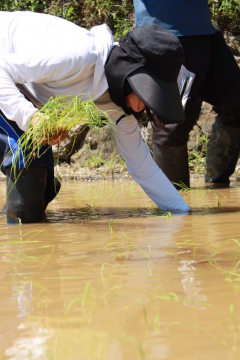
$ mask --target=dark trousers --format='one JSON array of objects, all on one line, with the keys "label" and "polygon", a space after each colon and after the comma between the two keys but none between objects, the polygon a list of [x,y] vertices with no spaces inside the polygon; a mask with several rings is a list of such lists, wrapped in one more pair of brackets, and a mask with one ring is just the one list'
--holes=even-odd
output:
[{"label": "dark trousers", "polygon": [[189,137],[189,133],[192,129],[198,118],[200,113],[202,102],[205,101],[213,106],[220,120],[230,126],[240,128],[240,70],[231,52],[225,42],[219,31],[212,35],[190,36],[179,37],[185,53],[185,61],[184,66],[196,75],[186,104],[185,111],[186,118],[183,124],[177,125],[166,125],[164,129],[160,127],[153,126],[153,142],[157,145],[179,146],[187,143]]}]

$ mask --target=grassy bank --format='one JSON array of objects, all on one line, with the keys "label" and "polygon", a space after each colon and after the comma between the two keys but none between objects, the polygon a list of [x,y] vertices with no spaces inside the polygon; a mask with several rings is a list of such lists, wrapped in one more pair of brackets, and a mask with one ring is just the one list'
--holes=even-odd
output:
[{"label": "grassy bank", "polygon": [[[103,23],[107,23],[112,30],[116,38],[117,39],[122,36],[134,26],[134,15],[133,0],[82,0],[78,1],[56,0],[3,0],[0,4],[0,11],[16,11],[18,10],[40,12],[62,17],[79,25],[88,28]],[[212,20],[214,24],[219,30],[232,32],[236,35],[240,35],[240,0],[209,0],[209,4]]]},{"label": "grassy bank", "polygon": [[20,1],[12,0],[3,0],[0,4],[0,10],[3,11],[27,11],[25,10],[36,12],[45,13],[57,16],[73,22],[83,27],[89,28],[106,22],[113,32],[116,39],[117,39],[129,31],[134,25],[134,17],[133,4],[132,0],[98,0],[94,1],[90,0],[71,1],[63,0],[59,1],[53,0],[24,0]]}]

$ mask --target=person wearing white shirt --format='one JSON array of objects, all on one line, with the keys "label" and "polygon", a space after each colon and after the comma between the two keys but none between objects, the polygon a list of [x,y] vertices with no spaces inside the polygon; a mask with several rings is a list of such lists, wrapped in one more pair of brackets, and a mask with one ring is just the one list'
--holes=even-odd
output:
[{"label": "person wearing white shirt", "polygon": [[[115,43],[110,30],[106,25],[96,26],[89,31],[63,19],[49,15],[26,12],[0,12],[0,157],[3,161],[2,170],[7,176],[7,181],[11,181],[11,166],[14,158],[16,143],[21,134],[27,130],[30,118],[37,118],[37,107],[19,90],[18,83],[38,103],[45,104],[50,97],[72,95],[80,95],[84,101],[91,97],[100,109],[110,111],[111,119],[115,122],[117,131],[116,142],[119,150],[133,179],[138,182],[149,197],[163,210],[190,211],[189,207],[152,158],[147,146],[143,143],[137,120],[143,111],[147,112],[153,122],[163,123],[180,123],[185,119],[177,84],[177,77],[183,61],[183,52],[180,42],[176,37],[157,25],[152,25],[130,31],[119,43]],[[50,140],[48,146],[43,147],[43,155],[31,162],[29,167],[25,168],[24,155],[18,165],[21,174],[17,182],[7,195],[6,210],[8,217],[15,223],[19,217],[24,222],[41,221],[47,205],[56,195],[60,188],[59,184],[54,181],[53,159]],[[7,158],[3,158],[9,150],[13,153]],[[156,49],[156,38],[159,42]]]}]

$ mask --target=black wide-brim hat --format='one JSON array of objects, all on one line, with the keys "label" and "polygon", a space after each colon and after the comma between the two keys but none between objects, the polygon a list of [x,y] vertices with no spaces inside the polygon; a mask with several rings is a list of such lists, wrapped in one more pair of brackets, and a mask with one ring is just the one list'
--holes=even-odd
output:
[{"label": "black wide-brim hat", "polygon": [[131,74],[127,78],[132,89],[143,102],[146,105],[155,113],[159,116],[164,119],[169,123],[176,123],[184,121],[184,113],[177,83],[171,83],[163,81],[156,76],[150,74],[144,67]]},{"label": "black wide-brim hat", "polygon": [[126,79],[133,90],[142,101],[147,106],[155,113],[169,123],[179,123],[183,122],[185,118],[177,82],[179,72],[184,60],[184,53],[179,39],[169,32],[156,24],[152,24],[146,26],[137,28],[131,31],[123,38],[119,42],[119,46],[114,47],[109,57],[105,66],[105,70],[108,82],[110,96],[113,102],[120,106],[127,114],[131,114],[131,110],[127,104],[123,89]]}]

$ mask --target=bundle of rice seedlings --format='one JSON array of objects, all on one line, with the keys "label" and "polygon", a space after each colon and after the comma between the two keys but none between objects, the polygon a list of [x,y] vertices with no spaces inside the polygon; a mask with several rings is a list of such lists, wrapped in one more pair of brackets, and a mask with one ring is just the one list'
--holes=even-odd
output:
[{"label": "bundle of rice seedlings", "polygon": [[15,149],[7,154],[3,161],[14,152],[15,152],[13,168],[19,168],[20,158],[21,151],[24,155],[25,165],[26,168],[34,158],[44,154],[40,150],[43,145],[57,143],[67,136],[70,130],[73,130],[76,125],[84,124],[91,129],[94,127],[102,127],[108,124],[113,132],[117,135],[115,126],[108,113],[100,110],[97,107],[91,99],[87,101],[82,101],[80,96],[62,96],[60,97],[50,98],[48,102],[37,111],[30,120],[27,130],[19,139]]}]

